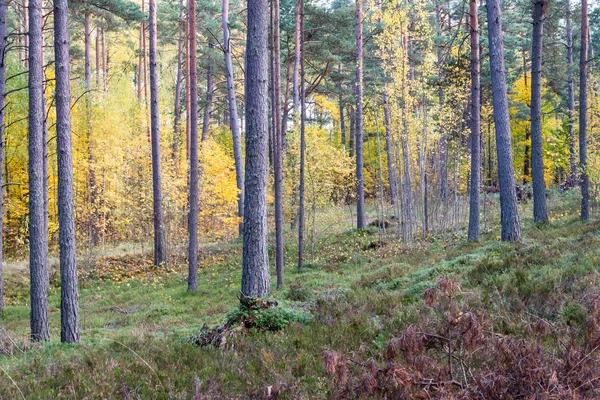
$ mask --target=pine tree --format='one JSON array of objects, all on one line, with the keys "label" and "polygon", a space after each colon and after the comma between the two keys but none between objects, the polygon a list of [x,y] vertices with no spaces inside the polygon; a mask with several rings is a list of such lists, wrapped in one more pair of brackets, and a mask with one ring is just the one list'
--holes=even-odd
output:
[{"label": "pine tree", "polygon": [[60,257],[61,295],[61,342],[76,343],[80,340],[78,311],[78,281],[77,277],[73,173],[71,129],[70,64],[69,47],[68,0],[54,0],[54,42],[56,69],[56,87],[55,91],[56,113],[56,132],[58,163],[58,201]]},{"label": "pine tree", "polygon": [[30,253],[30,273],[31,331],[32,341],[45,341],[50,340],[50,335],[48,323],[48,300],[47,296],[49,283],[48,272],[48,241],[45,221],[44,180],[44,119],[45,113],[43,95],[42,26],[42,0],[29,0],[29,15],[29,132],[29,231]]},{"label": "pine tree", "polygon": [[268,257],[267,228],[267,184],[268,150],[268,45],[268,0],[247,0],[246,81],[245,100],[246,110],[246,167],[244,208],[242,279],[241,293],[245,297],[264,297],[270,293],[270,281]]},{"label": "pine tree", "polygon": [[158,96],[158,88],[159,84],[158,77],[157,54],[157,32],[156,9],[156,0],[149,0],[149,34],[150,84],[151,128],[152,166],[153,198],[154,249],[154,264],[158,266],[165,262],[166,257],[165,250],[165,242],[163,224],[162,195],[160,147],[160,130]]},{"label": "pine tree", "polygon": [[481,107],[480,89],[479,29],[477,9],[477,0],[469,0],[471,44],[471,137],[471,158],[470,181],[470,207],[468,237],[469,241],[478,241],[480,234],[480,199],[481,173],[481,148],[480,133],[481,126],[480,105]]},{"label": "pine tree", "polygon": [[[7,24],[8,4],[8,0],[0,0],[0,49],[4,49],[0,59],[0,184],[3,184],[5,178],[3,172],[5,160],[5,117],[6,113],[5,108],[6,77],[7,65],[6,51],[7,39]],[[4,309],[3,263],[4,256],[3,247],[4,217],[4,190],[0,189],[0,315]]]},{"label": "pine tree", "polygon": [[356,83],[355,81],[356,89],[356,134],[355,142],[356,148],[356,177],[357,199],[357,228],[360,229],[364,228],[366,224],[364,190],[364,179],[363,126],[363,31],[362,27],[363,11],[362,0],[356,0]]},{"label": "pine tree", "polygon": [[[238,215],[243,221],[244,203],[244,183],[240,125],[238,119],[237,101],[236,97],[231,50],[229,23],[229,0],[223,0],[222,5],[222,15],[223,35],[224,37],[223,44],[225,63],[225,68],[227,87],[227,97],[229,106],[230,120],[232,135],[236,173],[236,181],[237,187],[240,192],[238,203]],[[242,234],[243,226],[240,222],[239,229],[240,236]]]},{"label": "pine tree", "polygon": [[534,222],[539,223],[543,223],[548,221],[546,205],[546,186],[544,178],[544,165],[542,143],[542,127],[541,94],[542,58],[542,42],[544,15],[548,4],[548,0],[535,0],[534,4],[533,15],[532,53],[531,80],[531,148],[532,174],[534,209]]},{"label": "pine tree", "polygon": [[588,50],[588,5],[587,0],[582,0],[581,7],[581,37],[580,60],[580,77],[579,96],[580,100],[579,121],[579,139],[580,161],[579,165],[581,173],[580,181],[582,201],[581,202],[581,218],[583,222],[589,220],[589,182],[587,158],[587,72]]},{"label": "pine tree", "polygon": [[501,224],[501,237],[503,241],[518,241],[521,237],[521,232],[518,212],[512,151],[508,102],[504,62],[504,52],[502,40],[502,25],[500,9],[500,0],[488,0],[486,5],[487,11],[489,47],[490,55],[490,66],[495,127],[496,133],[496,145],[498,164],[498,175],[500,190]]},{"label": "pine tree", "polygon": [[197,94],[196,61],[196,9],[195,0],[188,0],[188,78],[187,82],[189,89],[189,105],[188,112],[190,137],[189,140],[189,159],[190,163],[189,178],[189,209],[188,230],[189,234],[188,257],[189,266],[188,277],[188,291],[196,291],[198,286],[197,275],[198,241],[199,195],[198,190],[199,180],[198,128],[197,113],[198,115]]}]

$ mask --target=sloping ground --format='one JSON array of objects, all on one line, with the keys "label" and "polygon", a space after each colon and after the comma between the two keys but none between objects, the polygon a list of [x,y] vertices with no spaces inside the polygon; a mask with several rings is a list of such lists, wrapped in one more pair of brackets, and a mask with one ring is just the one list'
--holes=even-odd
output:
[{"label": "sloping ground", "polygon": [[[106,260],[104,270],[82,276],[81,306],[82,344],[74,347],[59,344],[31,345],[25,339],[28,329],[26,296],[17,296],[1,318],[0,349],[0,397],[36,399],[59,398],[311,398],[546,398],[551,399],[598,398],[600,394],[600,364],[597,351],[600,347],[600,222],[582,224],[577,220],[576,196],[568,196],[553,204],[551,225],[542,227],[526,226],[522,244],[501,244],[491,232],[478,244],[468,244],[460,238],[427,238],[409,247],[399,246],[391,236],[381,246],[376,229],[339,233],[319,242],[310,263],[300,272],[288,268],[285,289],[274,293],[278,311],[252,319],[253,323],[233,327],[216,346],[198,346],[210,328],[237,319],[240,245],[238,241],[215,248],[203,255],[199,293],[187,294],[179,266],[159,271],[147,266],[147,261],[130,257]],[[53,338],[58,338],[58,288],[52,287],[51,320]],[[294,248],[290,246],[288,260],[294,260]]]}]

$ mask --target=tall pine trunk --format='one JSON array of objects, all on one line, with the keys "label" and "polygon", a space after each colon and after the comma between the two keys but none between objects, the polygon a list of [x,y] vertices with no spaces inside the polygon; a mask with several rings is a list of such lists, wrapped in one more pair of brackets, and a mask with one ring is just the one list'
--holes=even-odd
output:
[{"label": "tall pine trunk", "polygon": [[190,124],[189,153],[190,166],[189,171],[189,211],[188,228],[189,234],[188,257],[189,266],[188,275],[188,291],[196,291],[198,286],[197,275],[198,235],[199,193],[199,166],[198,143],[198,118],[197,89],[196,62],[196,5],[195,0],[188,0],[188,58],[189,78],[187,83],[189,87],[189,107],[188,111]]},{"label": "tall pine trunk", "polygon": [[183,77],[183,54],[184,32],[184,14],[183,9],[180,11],[179,22],[178,50],[177,59],[177,72],[175,85],[174,108],[173,142],[172,145],[172,158],[176,163],[179,149],[181,125],[181,88]]},{"label": "tall pine trunk", "polygon": [[56,105],[56,129],[58,172],[58,206],[60,257],[61,294],[61,342],[76,343],[80,341],[78,310],[78,287],[76,257],[76,245],[74,211],[73,167],[72,152],[71,129],[70,69],[68,14],[68,0],[54,0],[54,38],[56,77],[55,99]]},{"label": "tall pine trunk", "polygon": [[356,128],[356,183],[357,205],[357,228],[361,229],[365,227],[366,223],[365,209],[364,190],[363,131],[363,31],[362,27],[363,9],[362,0],[356,0],[356,12],[355,16],[356,30]]},{"label": "tall pine trunk", "polygon": [[48,300],[47,295],[49,283],[48,270],[48,237],[45,229],[44,190],[44,148],[43,137],[45,112],[43,103],[42,20],[42,0],[30,0],[29,5],[29,109],[29,160],[28,164],[29,184],[29,230],[30,252],[30,271],[31,335],[33,341],[46,341],[50,339],[48,320]]},{"label": "tall pine trunk", "polygon": [[[237,101],[235,91],[235,87],[230,43],[229,20],[228,16],[229,8],[229,0],[223,0],[222,7],[222,20],[224,41],[223,45],[224,51],[226,77],[227,91],[227,95],[229,107],[230,121],[233,143],[234,157],[236,173],[236,183],[237,187],[240,192],[238,202],[238,215],[243,221],[244,203],[244,184],[242,152],[240,127],[237,106]],[[239,230],[240,236],[242,233],[243,225],[240,221]]]},{"label": "tall pine trunk", "polygon": [[294,42],[294,58],[293,81],[293,92],[294,112],[297,113],[299,109],[300,105],[299,80],[300,68],[300,58],[301,36],[301,23],[303,4],[303,0],[295,0],[295,19]]},{"label": "tall pine trunk", "polygon": [[389,97],[386,86],[384,86],[383,96],[384,108],[385,141],[387,158],[387,163],[390,198],[390,202],[392,206],[396,204],[397,200],[396,195],[396,175],[393,163],[392,129],[391,126],[391,116],[389,104]]},{"label": "tall pine trunk", "polygon": [[84,68],[86,87],[89,91],[91,87],[91,75],[92,77],[91,68],[91,28],[90,13],[86,12],[84,16]]},{"label": "tall pine trunk", "polygon": [[4,192],[3,185],[5,181],[8,181],[7,177],[3,175],[3,169],[5,165],[5,142],[4,138],[5,132],[5,104],[6,82],[7,60],[5,51],[7,43],[7,25],[8,5],[8,1],[0,1],[0,49],[4,50],[0,59],[0,315],[4,309],[3,263],[3,243],[4,221]]},{"label": "tall pine trunk", "polygon": [[153,212],[154,234],[154,265],[159,266],[166,260],[165,247],[165,242],[163,226],[162,195],[161,174],[159,117],[158,94],[158,87],[159,83],[158,79],[157,56],[157,41],[156,0],[149,0],[149,31],[150,85],[151,127],[152,169],[153,195]]},{"label": "tall pine trunk", "polygon": [[544,177],[544,167],[542,141],[542,123],[541,100],[542,55],[542,46],[543,22],[548,0],[535,0],[534,4],[533,17],[532,54],[531,99],[531,145],[533,197],[534,203],[534,222],[539,223],[547,222],[548,218],[546,204],[546,187]]},{"label": "tall pine trunk", "polygon": [[487,10],[491,76],[492,80],[492,89],[498,165],[498,173],[500,189],[501,223],[501,237],[503,241],[518,241],[521,237],[521,232],[518,212],[510,130],[510,124],[504,61],[504,53],[502,39],[502,26],[500,8],[500,0],[488,0],[486,6]]},{"label": "tall pine trunk", "polygon": [[572,28],[571,24],[572,16],[570,1],[567,0],[566,31],[567,55],[567,111],[569,139],[569,164],[570,168],[569,173],[569,183],[572,187],[577,184],[577,165],[576,140],[574,126],[574,115],[575,111],[574,96],[573,67],[573,45]]},{"label": "tall pine trunk", "polygon": [[[440,199],[444,205],[444,208],[447,208],[448,192],[449,192],[448,181],[448,173],[447,169],[448,159],[448,136],[443,126],[440,128],[442,130],[439,143],[440,171]],[[443,25],[441,12],[442,12],[440,0],[436,0],[435,4],[437,27],[437,35],[441,38]],[[441,68],[440,77],[443,78],[443,68],[444,64],[443,56],[443,47],[438,47],[437,54],[437,59],[438,67]],[[443,87],[440,86],[438,90],[439,106],[442,112],[445,102],[445,93]]]},{"label": "tall pine trunk", "polygon": [[281,86],[280,78],[281,74],[280,59],[280,5],[279,0],[272,0],[271,4],[273,16],[272,20],[273,66],[272,82],[273,100],[273,107],[272,114],[274,138],[274,183],[275,205],[275,231],[276,245],[275,254],[277,281],[277,288],[283,288],[284,268],[283,207],[283,189],[282,185],[283,179],[283,139],[281,113],[281,98],[280,94]]},{"label": "tall pine trunk", "polygon": [[580,91],[579,96],[580,100],[579,123],[579,137],[580,165],[581,176],[580,180],[582,200],[581,201],[581,220],[586,222],[589,218],[589,180],[587,168],[587,72],[588,50],[588,5],[587,0],[582,0],[581,7],[582,16],[581,21],[581,37],[580,60]]},{"label": "tall pine trunk", "polygon": [[478,241],[480,237],[480,212],[481,160],[481,141],[480,137],[481,125],[480,105],[481,107],[480,75],[479,32],[477,0],[469,0],[470,20],[470,30],[471,36],[470,40],[471,48],[471,132],[471,152],[470,183],[469,187],[470,195],[470,206],[468,236],[468,241]]},{"label": "tall pine trunk", "polygon": [[304,0],[299,0],[299,7],[295,10],[298,14],[299,24],[298,28],[300,37],[299,50],[299,56],[300,80],[299,84],[300,108],[300,143],[299,200],[298,225],[298,270],[303,269],[304,240],[305,220],[305,154],[306,150],[305,135],[306,104],[305,101],[305,82],[304,59]]},{"label": "tall pine trunk", "polygon": [[[95,163],[93,140],[92,109],[93,108],[91,94],[86,95],[86,107],[88,150],[88,169],[89,199],[90,213],[88,223],[90,246],[92,249],[98,242],[99,235],[98,230],[97,193]],[[91,63],[91,24],[89,12],[86,12],[84,18],[84,74],[86,90],[91,91],[92,87],[91,78],[92,80]]]},{"label": "tall pine trunk", "polygon": [[267,186],[268,148],[268,42],[268,0],[247,0],[246,81],[245,100],[246,114],[246,167],[244,208],[242,279],[241,292],[243,297],[264,297],[270,293],[270,283],[267,236]]}]

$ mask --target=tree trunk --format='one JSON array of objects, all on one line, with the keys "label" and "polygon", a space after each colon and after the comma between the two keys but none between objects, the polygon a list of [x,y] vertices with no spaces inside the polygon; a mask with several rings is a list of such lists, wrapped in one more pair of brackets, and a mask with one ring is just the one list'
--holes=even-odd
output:
[{"label": "tree trunk", "polygon": [[546,205],[546,187],[544,177],[544,167],[542,141],[541,85],[542,69],[542,39],[544,14],[549,0],[535,0],[534,4],[533,25],[532,50],[531,123],[531,130],[532,172],[533,195],[534,207],[534,222],[539,223],[543,223],[548,221]]},{"label": "tree trunk", "polygon": [[32,341],[48,341],[50,337],[48,322],[48,300],[47,295],[49,282],[48,271],[48,240],[45,228],[43,159],[44,155],[43,132],[44,109],[43,102],[42,21],[42,0],[30,0],[29,5],[29,108],[29,160],[28,164],[29,182],[29,209],[30,275],[31,331]]},{"label": "tree trunk", "polygon": [[267,233],[267,196],[268,122],[268,48],[268,0],[247,0],[247,11],[246,76],[245,104],[246,108],[246,166],[244,210],[242,283],[241,290],[242,296],[255,297],[269,296],[270,285]]},{"label": "tree trunk", "polygon": [[365,209],[364,190],[363,131],[363,31],[362,27],[363,9],[362,0],[356,0],[356,94],[356,177],[357,199],[357,228],[361,229],[365,227],[366,223]]},{"label": "tree trunk", "polygon": [[196,291],[198,286],[197,275],[198,237],[199,191],[198,193],[199,177],[198,132],[198,120],[197,88],[196,65],[196,5],[195,0],[188,0],[188,41],[189,45],[188,50],[189,78],[187,83],[189,88],[189,107],[188,111],[190,123],[190,146],[189,158],[190,162],[189,177],[189,212],[188,227],[189,235],[188,258],[189,263],[188,280],[188,291]]},{"label": "tree trunk", "polygon": [[470,11],[471,55],[471,156],[470,179],[469,192],[470,190],[470,206],[468,236],[468,241],[478,241],[480,237],[480,205],[481,169],[481,142],[480,138],[481,124],[480,106],[481,104],[480,78],[479,29],[477,9],[477,0],[469,0]]},{"label": "tree trunk", "polygon": [[91,52],[91,30],[90,15],[87,11],[84,16],[84,57],[85,77],[86,87],[89,91],[91,88]]},{"label": "tree trunk", "polygon": [[387,160],[388,177],[389,181],[390,201],[391,205],[395,205],[397,201],[396,196],[396,185],[395,170],[393,164],[393,150],[391,141],[392,141],[391,135],[392,135],[391,121],[391,117],[389,105],[389,98],[387,90],[387,87],[384,86],[383,98],[384,106],[384,121],[386,134],[385,137]]},{"label": "tree trunk", "polygon": [[61,292],[61,342],[76,343],[80,341],[78,311],[78,287],[76,257],[76,245],[74,211],[73,169],[71,131],[70,64],[69,45],[68,10],[68,0],[54,0],[54,38],[56,77],[55,99],[56,103],[56,130],[58,169],[58,206],[59,228]]},{"label": "tree trunk", "polygon": [[[29,41],[29,37],[28,32],[24,32],[23,39],[23,53],[24,55],[22,59],[26,70],[29,66],[28,60],[29,58],[29,47],[30,49]],[[23,0],[23,24],[25,29],[28,29],[29,23],[29,0]]]},{"label": "tree trunk", "polygon": [[183,23],[184,15],[183,8],[180,12],[179,23],[178,51],[177,58],[177,73],[175,85],[174,114],[173,139],[172,148],[172,159],[177,163],[177,155],[179,150],[179,146],[181,118],[181,87],[183,76],[183,62],[184,22]]},{"label": "tree trunk", "polygon": [[567,53],[567,76],[568,90],[567,103],[568,107],[567,111],[569,140],[569,163],[570,167],[569,176],[569,183],[572,187],[577,184],[577,165],[576,140],[574,126],[574,115],[575,111],[574,100],[573,64],[573,43],[571,21],[572,15],[570,1],[567,0],[566,31]]},{"label": "tree trunk", "polygon": [[299,201],[298,224],[298,270],[303,269],[304,238],[305,222],[305,154],[306,150],[305,133],[306,106],[305,101],[305,81],[304,58],[304,0],[299,0],[299,5],[296,10],[299,17],[299,25],[298,30],[300,39],[299,48],[299,56],[300,80],[299,84],[300,108],[300,155],[299,188]]},{"label": "tree trunk", "polygon": [[[93,147],[92,102],[91,93],[86,96],[86,108],[88,148],[88,165],[89,169],[88,173],[89,191],[89,198],[90,212],[88,224],[90,244],[91,249],[98,243],[98,232],[97,225],[98,221],[97,208],[97,192],[95,170],[95,159],[93,153]],[[91,64],[90,57],[91,51],[90,47],[91,41],[91,37],[90,14],[86,12],[84,19],[84,54],[85,80],[86,90],[91,91],[92,87],[91,82]]]},{"label": "tree trunk", "polygon": [[349,144],[349,154],[350,158],[353,158],[354,154],[354,144],[356,135],[355,122],[356,118],[356,114],[353,107],[351,106],[350,105],[349,116],[350,121]]},{"label": "tree trunk", "polygon": [[214,88],[213,81],[213,64],[211,55],[214,44],[210,43],[209,42],[208,47],[209,56],[208,54],[207,77],[206,100],[206,104],[203,117],[202,133],[201,138],[201,142],[205,142],[208,138],[210,125],[210,120],[212,113],[213,92]]},{"label": "tree trunk", "polygon": [[[186,136],[186,157],[189,161],[190,158],[191,136],[191,92],[191,86],[190,82],[191,80],[190,57],[190,41],[189,37],[190,33],[190,19],[188,14],[186,28],[186,63],[185,61],[186,69]],[[197,113],[197,104],[195,107]],[[191,0],[187,0],[188,2]]]},{"label": "tree trunk", "polygon": [[340,63],[338,67],[338,72],[340,76],[338,84],[338,89],[339,93],[338,97],[339,111],[340,125],[341,143],[344,148],[346,144],[346,130],[345,126],[344,107],[344,102],[342,76],[342,64]]},{"label": "tree trunk", "polygon": [[154,264],[157,266],[161,265],[166,259],[165,248],[165,242],[163,226],[162,196],[161,173],[160,144],[160,130],[158,96],[158,89],[157,46],[156,0],[149,0],[149,39],[150,61],[151,131],[152,163],[153,203],[154,243]]},{"label": "tree trunk", "polygon": [[0,3],[0,49],[3,49],[2,57],[0,57],[0,314],[2,314],[4,307],[3,270],[3,244],[4,222],[4,191],[3,186],[5,181],[8,182],[7,176],[3,176],[3,169],[5,165],[5,104],[7,60],[5,51],[7,43],[7,36],[8,32],[7,27],[8,2],[2,0]]},{"label": "tree trunk", "polygon": [[[523,179],[522,181],[523,185],[527,184],[530,173],[530,150],[531,132],[530,128],[526,126],[525,129],[524,154],[523,163]],[[527,72],[525,49],[523,49],[522,52],[523,67],[523,71],[524,87],[529,87]],[[531,108],[531,103],[526,105]]]},{"label": "tree trunk", "polygon": [[[290,81],[290,73],[292,65],[291,64],[289,56],[286,62],[286,83],[282,106],[281,132],[282,138],[282,152],[285,153],[287,148],[286,141],[287,128],[289,112],[289,103]],[[288,47],[288,53],[289,51],[289,45]]]},{"label": "tree trunk", "polygon": [[[446,208],[447,205],[448,195],[448,173],[447,169],[448,159],[448,155],[447,144],[448,138],[443,126],[440,128],[442,129],[439,145],[440,155],[439,153],[440,161],[440,199]],[[437,35],[441,37],[443,25],[442,21],[440,0],[436,0],[435,3],[437,26]],[[443,87],[439,87],[438,92],[440,110],[443,114],[443,109],[445,101],[445,95]],[[440,77],[443,77],[443,66],[442,47],[438,47],[437,54],[437,60],[439,68],[441,68]]]},{"label": "tree trunk", "polygon": [[108,79],[108,52],[105,39],[105,32],[103,28],[101,28],[101,33],[102,55],[102,59],[103,81],[103,87],[105,92],[107,91]]},{"label": "tree trunk", "polygon": [[271,5],[273,13],[272,26],[273,60],[272,59],[273,69],[272,81],[273,89],[273,108],[272,113],[273,117],[274,147],[274,183],[275,205],[275,227],[276,247],[275,251],[277,282],[277,289],[283,288],[284,268],[283,207],[283,189],[282,185],[283,179],[283,146],[280,93],[281,87],[280,78],[281,74],[280,65],[280,5],[279,0],[272,0]]},{"label": "tree trunk", "polygon": [[96,87],[99,87],[100,83],[100,79],[101,57],[101,34],[100,27],[96,25],[95,46],[95,69]]},{"label": "tree trunk", "polygon": [[[142,45],[141,54],[142,59],[141,59],[143,67],[143,78],[144,100],[145,105],[148,99],[147,84],[147,75],[148,77],[147,68],[147,61],[146,38],[146,27],[144,22],[142,20],[141,29],[141,41]],[[145,9],[145,1],[147,0],[142,0],[142,5],[141,7],[143,13]]]},{"label": "tree trunk", "polygon": [[488,30],[490,53],[490,64],[492,83],[492,91],[496,137],[496,141],[498,164],[498,174],[500,189],[501,221],[502,229],[501,237],[503,241],[518,241],[521,237],[521,232],[518,212],[512,151],[508,102],[504,62],[504,55],[502,39],[502,26],[500,10],[500,0],[488,0],[487,4]]},{"label": "tree trunk", "polygon": [[297,112],[300,106],[299,79],[300,60],[301,32],[301,20],[303,17],[303,0],[295,0],[295,20],[294,43],[295,44],[294,51],[294,58],[293,81],[293,92],[294,112],[298,113]]},{"label": "tree trunk", "polygon": [[402,195],[403,199],[402,204],[402,213],[403,217],[402,228],[403,239],[405,243],[412,241],[412,234],[413,216],[412,205],[413,199],[410,160],[410,154],[408,140],[408,134],[409,130],[406,113],[407,101],[406,86],[407,86],[405,69],[408,58],[408,37],[404,36],[403,41],[404,51],[406,55],[402,59],[402,85],[401,104],[403,104],[402,110],[403,132],[400,136],[400,140],[402,149],[403,164]]},{"label": "tree trunk", "polygon": [[[243,221],[244,205],[244,184],[242,152],[240,127],[237,106],[237,101],[235,91],[233,68],[230,45],[229,18],[228,19],[229,5],[229,0],[223,0],[222,7],[222,18],[224,41],[223,45],[224,49],[225,66],[230,119],[232,134],[235,166],[236,170],[236,181],[237,187],[240,192],[238,202],[238,215]],[[239,228],[239,232],[242,236],[243,225],[240,221]]]},{"label": "tree trunk", "polygon": [[[142,88],[142,80],[144,79],[143,74],[143,61],[142,50],[143,46],[144,28],[144,24],[143,20],[140,24],[139,37],[139,53],[138,57],[137,76],[137,96],[138,102],[141,102]],[[142,1],[142,11],[144,6],[144,1]]]},{"label": "tree trunk", "polygon": [[580,99],[579,126],[580,167],[581,175],[580,181],[582,198],[581,203],[581,220],[586,222],[589,218],[589,180],[587,168],[587,72],[588,50],[589,39],[588,34],[588,5],[587,0],[582,0],[581,7],[582,11],[580,61],[580,91],[579,95]]}]

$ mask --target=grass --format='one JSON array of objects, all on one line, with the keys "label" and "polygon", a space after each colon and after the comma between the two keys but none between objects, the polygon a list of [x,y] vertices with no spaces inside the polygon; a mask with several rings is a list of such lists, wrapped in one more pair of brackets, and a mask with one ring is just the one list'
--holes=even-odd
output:
[{"label": "grass", "polygon": [[[196,346],[189,340],[207,326],[221,325],[238,305],[241,247],[239,240],[208,247],[201,252],[198,293],[188,293],[182,278],[183,263],[159,269],[152,268],[147,254],[116,256],[98,260],[91,270],[81,272],[80,309],[82,343],[76,346],[59,344],[59,291],[55,276],[50,293],[50,320],[52,343],[32,344],[26,340],[29,328],[27,278],[23,269],[14,269],[7,277],[8,306],[0,320],[0,398],[38,399],[59,398],[265,398],[269,394],[283,398],[335,398],[338,386],[324,368],[322,355],[331,350],[365,360],[380,359],[389,340],[429,315],[422,294],[444,276],[462,284],[461,301],[470,308],[483,310],[492,317],[492,329],[497,334],[527,337],[528,327],[540,317],[581,340],[590,314],[586,301],[598,285],[600,258],[600,222],[582,223],[577,220],[577,196],[554,194],[550,202],[553,221],[542,228],[525,221],[521,244],[499,243],[491,222],[480,243],[468,243],[460,236],[428,237],[406,247],[396,242],[392,231],[380,247],[377,229],[356,230],[330,229],[316,240],[313,253],[302,271],[295,270],[294,233],[289,231],[285,288],[272,293],[285,317],[269,315],[265,317],[271,325],[284,328],[273,332],[254,328],[236,330],[220,348]],[[360,373],[355,367],[348,374]],[[552,341],[544,344],[552,349]]]}]

